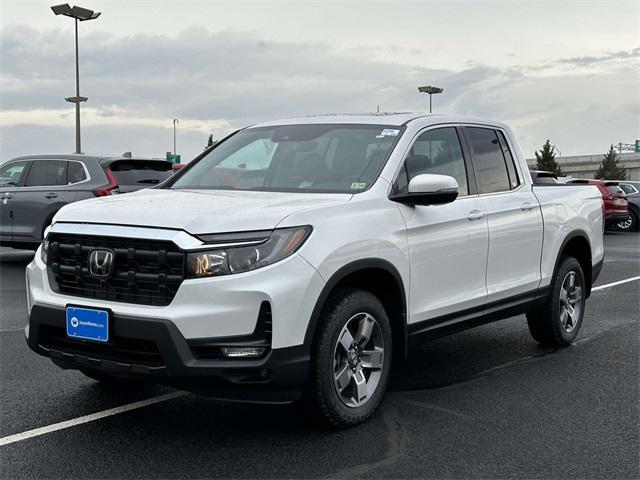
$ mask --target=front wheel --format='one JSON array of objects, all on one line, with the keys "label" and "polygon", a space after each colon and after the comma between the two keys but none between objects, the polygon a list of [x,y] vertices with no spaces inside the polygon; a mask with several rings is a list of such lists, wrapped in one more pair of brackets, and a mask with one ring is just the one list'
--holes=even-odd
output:
[{"label": "front wheel", "polygon": [[309,382],[303,399],[316,418],[335,427],[346,427],[360,423],[372,415],[381,403],[389,380],[392,355],[392,337],[390,323],[383,305],[377,297],[366,291],[355,289],[345,289],[331,297],[319,320],[320,324],[313,346]]},{"label": "front wheel", "polygon": [[582,323],[585,307],[585,278],[580,264],[574,257],[564,256],[561,260],[550,286],[551,291],[545,305],[541,308],[527,313],[527,321],[530,332],[534,339],[545,346],[564,347],[570,345],[577,335]]}]

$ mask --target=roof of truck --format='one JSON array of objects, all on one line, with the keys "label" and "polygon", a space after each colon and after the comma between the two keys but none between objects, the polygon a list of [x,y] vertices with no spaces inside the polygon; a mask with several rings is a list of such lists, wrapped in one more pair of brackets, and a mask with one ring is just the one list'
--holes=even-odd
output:
[{"label": "roof of truck", "polygon": [[446,114],[431,114],[423,112],[383,112],[379,113],[347,113],[312,115],[289,118],[265,122],[254,125],[250,128],[271,126],[305,124],[320,124],[324,123],[339,124],[363,124],[384,125],[401,126],[414,121],[420,120],[425,123],[472,123],[507,127],[503,123],[484,118],[470,116]]}]

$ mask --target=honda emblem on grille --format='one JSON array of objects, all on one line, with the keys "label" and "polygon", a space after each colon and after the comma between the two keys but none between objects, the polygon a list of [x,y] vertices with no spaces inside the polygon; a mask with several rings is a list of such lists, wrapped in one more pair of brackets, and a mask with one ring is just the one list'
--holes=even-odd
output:
[{"label": "honda emblem on grille", "polygon": [[113,265],[114,255],[113,251],[104,249],[95,249],[90,252],[88,259],[90,273],[93,277],[104,278],[111,276]]}]

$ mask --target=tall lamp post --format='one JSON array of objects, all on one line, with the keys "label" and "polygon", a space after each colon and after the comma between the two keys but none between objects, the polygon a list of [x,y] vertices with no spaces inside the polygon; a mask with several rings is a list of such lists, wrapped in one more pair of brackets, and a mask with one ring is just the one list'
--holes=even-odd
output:
[{"label": "tall lamp post", "polygon": [[79,64],[78,41],[78,21],[84,21],[96,19],[100,16],[101,12],[97,12],[84,8],[76,6],[71,7],[67,4],[52,6],[51,8],[55,15],[63,15],[75,19],[75,58],[76,80],[76,93],[74,97],[66,97],[65,100],[71,103],[75,103],[76,117],[76,149],[75,153],[79,154],[82,153],[81,148],[80,123],[80,102],[87,102],[87,97],[80,96],[79,89]]},{"label": "tall lamp post", "polygon": [[173,154],[175,155],[177,154],[176,149],[176,126],[179,122],[180,121],[176,118],[173,118]]},{"label": "tall lamp post", "polygon": [[443,92],[443,88],[432,86],[425,86],[421,87],[418,87],[418,91],[421,93],[425,93],[429,94],[429,113],[432,113],[432,95],[435,94],[439,94]]}]

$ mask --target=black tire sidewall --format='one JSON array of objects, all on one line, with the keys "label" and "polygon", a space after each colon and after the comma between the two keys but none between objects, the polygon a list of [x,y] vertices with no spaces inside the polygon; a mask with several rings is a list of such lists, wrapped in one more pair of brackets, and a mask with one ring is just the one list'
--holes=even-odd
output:
[{"label": "black tire sidewall", "polygon": [[[324,414],[333,425],[346,426],[360,422],[370,416],[380,404],[387,388],[391,370],[392,354],[392,334],[388,316],[381,302],[372,294],[366,291],[355,289],[348,289],[340,292],[330,301],[321,318],[321,329],[317,337],[313,354],[312,369],[312,377],[316,384],[314,389]],[[375,318],[379,325],[384,339],[384,353],[382,374],[378,385],[372,397],[363,405],[359,407],[349,407],[342,402],[335,388],[333,376],[333,365],[334,349],[342,329],[349,319],[361,312],[369,313]]]},{"label": "black tire sidewall", "polygon": [[[586,299],[586,292],[587,288],[583,271],[579,262],[573,257],[564,257],[561,262],[556,273],[553,284],[550,300],[551,325],[555,336],[563,345],[569,345],[576,337],[581,327],[585,311]],[[562,326],[560,318],[560,293],[564,279],[570,271],[574,271],[579,276],[582,287],[582,306],[579,319],[575,327],[571,332],[567,332]]]}]

